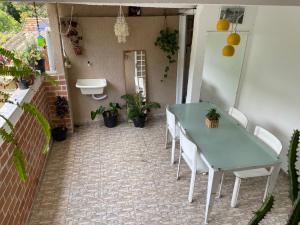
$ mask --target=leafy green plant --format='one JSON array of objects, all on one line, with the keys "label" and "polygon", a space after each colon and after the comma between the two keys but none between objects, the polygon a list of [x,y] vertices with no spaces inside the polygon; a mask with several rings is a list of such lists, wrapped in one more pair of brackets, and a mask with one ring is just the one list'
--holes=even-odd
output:
[{"label": "leafy green plant", "polygon": [[211,108],[206,115],[206,117],[210,120],[218,120],[220,118],[220,114],[216,112],[218,111],[214,108]]},{"label": "leafy green plant", "polygon": [[16,78],[16,79],[20,79],[20,78],[35,74],[37,74],[37,72],[35,71],[29,66],[16,57],[14,53],[1,47],[0,48],[0,54],[3,57],[7,58],[7,59],[12,61],[12,65],[2,64],[0,64],[0,75],[3,76],[12,76]]},{"label": "leafy green plant", "polygon": [[91,119],[94,120],[97,116],[98,115],[102,115],[105,111],[109,111],[111,115],[116,115],[118,114],[118,110],[121,109],[121,105],[120,107],[119,103],[114,103],[110,102],[109,105],[109,107],[107,108],[103,106],[99,106],[99,108],[95,111],[91,111]]},{"label": "leafy green plant", "polygon": [[[287,222],[287,225],[298,225],[300,221],[300,205],[299,184],[298,180],[299,176],[298,171],[296,168],[297,156],[297,152],[299,145],[299,137],[300,133],[299,130],[295,130],[291,138],[290,143],[288,154],[288,166],[289,188],[289,197],[293,205]],[[271,196],[269,196],[258,211],[256,212],[254,216],[248,224],[249,225],[255,225],[259,224],[259,223],[271,209],[273,202],[273,200],[269,199],[274,197]]]},{"label": "leafy green plant", "polygon": [[38,63],[37,61],[41,59],[42,58],[42,54],[41,51],[38,50],[36,44],[30,44],[32,45],[28,45],[25,50],[21,53],[20,52],[20,57],[26,64],[32,66],[30,67],[35,67]]},{"label": "leafy green plant", "polygon": [[120,97],[125,100],[127,104],[128,110],[128,118],[131,120],[133,120],[140,117],[145,117],[146,113],[151,109],[156,109],[161,107],[159,103],[155,102],[146,102],[141,93],[137,93],[135,94],[127,94]]},{"label": "leafy green plant", "polygon": [[[22,181],[26,181],[28,177],[26,171],[26,166],[24,160],[23,154],[23,150],[20,146],[14,132],[14,126],[9,119],[4,116],[0,114],[0,117],[5,120],[7,125],[9,129],[0,128],[0,137],[5,141],[13,145],[14,148],[12,157],[17,172],[19,176]],[[5,76],[9,75],[18,78],[19,78],[25,75],[36,74],[34,70],[30,67],[17,58],[15,56],[12,52],[0,47],[0,54],[13,62],[13,65],[0,64],[0,75]],[[25,112],[27,112],[31,116],[38,122],[42,129],[45,138],[44,145],[42,152],[45,154],[48,152],[51,137],[50,126],[47,120],[37,107],[30,103],[15,103],[6,98],[6,103],[14,104]],[[4,92],[0,94],[5,94]]]},{"label": "leafy green plant", "polygon": [[175,61],[174,57],[177,52],[179,48],[178,43],[178,30],[170,30],[167,26],[166,28],[160,31],[159,35],[156,39],[154,44],[160,48],[163,52],[165,52],[168,63],[165,68],[163,76],[164,77],[160,80],[162,81],[166,78],[168,77],[168,73],[170,69],[170,66],[171,64],[176,62],[176,59]]}]

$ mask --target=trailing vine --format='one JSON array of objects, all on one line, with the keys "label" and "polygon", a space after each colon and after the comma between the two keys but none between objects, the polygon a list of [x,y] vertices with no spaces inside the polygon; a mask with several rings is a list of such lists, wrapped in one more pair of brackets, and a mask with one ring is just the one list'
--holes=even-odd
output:
[{"label": "trailing vine", "polygon": [[166,66],[165,67],[162,79],[161,80],[162,83],[168,76],[168,73],[170,69],[171,64],[176,62],[175,58],[175,54],[176,54],[179,48],[178,43],[178,30],[172,30],[166,26],[166,21],[165,23],[165,28],[160,31],[159,35],[156,39],[154,44],[160,48],[166,55],[167,60],[168,62]]}]

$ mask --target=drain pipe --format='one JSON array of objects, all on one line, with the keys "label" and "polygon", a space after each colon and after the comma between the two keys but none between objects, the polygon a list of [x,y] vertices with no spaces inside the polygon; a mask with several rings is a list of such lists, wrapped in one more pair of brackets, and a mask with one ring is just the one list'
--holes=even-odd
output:
[{"label": "drain pipe", "polygon": [[105,93],[104,95],[98,94],[92,94],[92,98],[95,100],[102,100],[106,98],[107,98],[107,96]]}]

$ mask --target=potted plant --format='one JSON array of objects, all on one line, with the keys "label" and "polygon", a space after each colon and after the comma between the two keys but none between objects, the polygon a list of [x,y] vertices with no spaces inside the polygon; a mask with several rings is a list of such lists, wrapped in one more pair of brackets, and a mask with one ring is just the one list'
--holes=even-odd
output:
[{"label": "potted plant", "polygon": [[32,44],[28,46],[27,47],[21,54],[21,57],[24,62],[36,70],[38,70],[42,73],[46,72],[45,71],[45,59],[43,58],[43,54],[40,50],[39,52],[37,45],[36,47],[36,44]]},{"label": "potted plant", "polygon": [[219,122],[220,114],[218,113],[217,112],[215,108],[211,108],[207,114],[206,115],[205,120],[205,124],[207,128],[217,128],[219,124]]},{"label": "potted plant", "polygon": [[76,55],[82,55],[83,51],[81,44],[83,38],[82,36],[82,32],[80,32],[80,30],[78,22],[69,20],[67,21],[62,21],[61,23],[64,28],[68,30],[67,31],[65,35],[65,37],[69,38],[72,45],[74,51]]},{"label": "potted plant", "polygon": [[116,126],[118,121],[118,110],[121,109],[119,103],[114,103],[110,102],[109,104],[109,108],[107,110],[105,106],[101,106],[95,111],[91,111],[91,119],[94,120],[97,116],[98,115],[102,114],[104,121],[105,126],[109,128],[112,128]]},{"label": "potted plant", "polygon": [[[42,52],[38,50],[37,45],[33,44],[28,46],[27,47],[22,53],[19,53],[19,56],[22,61],[30,67],[32,68],[33,73],[40,74],[44,73],[45,71],[45,60],[42,56]],[[34,84],[34,78],[35,78],[34,74],[30,74],[32,75],[20,76],[20,77],[16,79],[19,89],[28,89],[30,85]],[[37,72],[37,70],[39,71],[41,72]]]},{"label": "potted plant", "polygon": [[67,137],[67,128],[65,124],[64,118],[69,111],[68,103],[65,97],[57,96],[55,103],[56,111],[56,115],[62,120],[61,125],[58,126],[52,129],[52,136],[54,140],[58,141],[62,141],[66,139]]},{"label": "potted plant", "polygon": [[132,120],[134,124],[135,127],[138,127],[143,128],[145,124],[147,113],[148,112],[152,109],[160,108],[160,104],[156,102],[146,102],[145,98],[142,97],[141,93],[136,93],[138,94],[127,94],[120,97],[125,100],[127,104],[128,110],[128,119]]}]

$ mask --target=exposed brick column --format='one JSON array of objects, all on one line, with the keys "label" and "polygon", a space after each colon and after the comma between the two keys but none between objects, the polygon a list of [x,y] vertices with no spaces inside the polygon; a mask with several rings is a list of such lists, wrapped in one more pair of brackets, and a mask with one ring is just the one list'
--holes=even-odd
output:
[{"label": "exposed brick column", "polygon": [[[17,123],[14,130],[16,137],[22,148],[25,160],[27,173],[28,173],[28,178],[27,182],[22,182],[18,176],[12,159],[13,147],[12,145],[5,142],[0,146],[0,225],[20,225],[25,223],[32,205],[39,181],[40,180],[43,168],[46,161],[46,155],[42,154],[42,151],[45,139],[41,128],[34,118],[27,113],[23,113]],[[49,119],[49,106],[47,102],[47,93],[43,84],[35,94],[31,102],[36,105],[43,114]]]},{"label": "exposed brick column", "polygon": [[50,107],[50,112],[49,118],[51,126],[52,127],[60,126],[61,125],[65,125],[71,133],[72,131],[73,133],[73,125],[71,117],[70,112],[62,119],[56,115],[56,111],[55,106],[56,96],[60,96],[65,97],[70,103],[67,88],[67,83],[65,77],[65,75],[56,75],[51,77],[58,82],[58,85],[56,86],[48,82],[45,82],[45,85],[47,93],[47,97],[48,103]]}]

